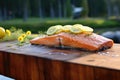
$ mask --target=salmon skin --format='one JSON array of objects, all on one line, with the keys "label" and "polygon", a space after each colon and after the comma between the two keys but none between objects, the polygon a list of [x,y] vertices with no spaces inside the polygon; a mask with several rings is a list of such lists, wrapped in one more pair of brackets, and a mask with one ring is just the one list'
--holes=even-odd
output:
[{"label": "salmon skin", "polygon": [[56,34],[54,35],[48,36],[41,38],[36,38],[32,40],[30,40],[31,45],[32,44],[36,44],[48,46],[55,46],[53,47],[60,46],[66,46],[74,48],[77,48],[88,51],[100,51],[108,49],[112,47],[113,45],[113,40],[106,38],[102,36],[98,35],[94,33],[93,33],[90,35],[83,34],[79,34],[63,33],[58,33],[60,34]]}]

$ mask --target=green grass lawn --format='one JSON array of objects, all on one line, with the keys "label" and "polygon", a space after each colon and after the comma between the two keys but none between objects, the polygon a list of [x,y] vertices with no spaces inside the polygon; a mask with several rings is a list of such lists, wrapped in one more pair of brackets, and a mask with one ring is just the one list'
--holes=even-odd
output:
[{"label": "green grass lawn", "polygon": [[68,25],[78,24],[82,24],[88,26],[89,26],[95,29],[95,32],[100,33],[107,31],[111,30],[110,31],[120,30],[120,23],[117,21],[107,20],[100,18],[93,18],[79,19],[75,20],[68,18],[70,19],[66,18],[68,19],[64,18],[65,19],[61,18],[63,19],[57,18],[52,19],[50,18],[46,18],[42,19],[38,18],[30,18],[25,22],[21,19],[16,19],[4,21],[0,22],[0,26],[3,26],[5,28],[11,28],[13,26],[17,28],[23,29],[25,31],[30,30],[34,33],[38,33],[39,31],[43,31],[43,32],[47,30],[50,26],[57,25],[65,25],[70,24]]}]

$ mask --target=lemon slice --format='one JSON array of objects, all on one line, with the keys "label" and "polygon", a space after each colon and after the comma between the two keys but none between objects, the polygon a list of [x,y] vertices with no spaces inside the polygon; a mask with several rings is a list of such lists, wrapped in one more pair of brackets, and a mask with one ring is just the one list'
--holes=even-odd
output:
[{"label": "lemon slice", "polygon": [[2,27],[0,27],[0,39],[4,37],[5,35],[5,29]]},{"label": "lemon slice", "polygon": [[73,26],[71,25],[67,25],[63,26],[63,31],[65,32],[69,32],[71,27]]},{"label": "lemon slice", "polygon": [[55,26],[57,29],[58,30],[54,33],[58,33],[63,32],[63,26],[61,25],[57,25]]},{"label": "lemon slice", "polygon": [[47,31],[47,35],[51,35],[59,33],[63,31],[63,27],[61,25],[58,25],[50,27]]},{"label": "lemon slice", "polygon": [[47,30],[47,35],[51,35],[55,34],[58,29],[56,28],[58,27],[53,26],[51,27]]},{"label": "lemon slice", "polygon": [[93,30],[92,28],[87,26],[82,26],[84,27],[81,27],[82,32],[86,34],[90,34],[94,31]]},{"label": "lemon slice", "polygon": [[81,33],[82,31],[80,27],[81,26],[73,26],[70,28],[70,32],[77,34],[77,33]]}]

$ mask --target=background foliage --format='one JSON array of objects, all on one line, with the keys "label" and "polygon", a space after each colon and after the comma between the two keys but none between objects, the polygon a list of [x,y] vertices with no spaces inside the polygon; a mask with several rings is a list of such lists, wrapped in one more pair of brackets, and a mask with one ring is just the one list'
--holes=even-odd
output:
[{"label": "background foliage", "polygon": [[0,21],[9,19],[18,18],[23,18],[24,22],[25,21],[29,18],[27,17],[37,17],[44,18],[48,17],[55,18],[72,17],[73,13],[72,15],[73,10],[73,6],[76,7],[82,7],[83,9],[81,16],[82,17],[108,17],[108,18],[112,16],[116,16],[117,19],[120,13],[119,11],[120,7],[119,4],[120,6],[120,0],[0,0]]},{"label": "background foliage", "polygon": [[[60,25],[73,24],[80,23],[84,25],[86,25],[92,27],[96,29],[104,28],[108,28],[110,29],[116,27],[118,28],[120,25],[119,19],[120,17],[120,0],[0,0],[0,26],[2,26],[6,28],[9,28],[13,26],[17,28],[21,28],[26,31],[26,30],[30,30],[35,33],[39,31],[43,31],[47,30],[47,28],[53,25],[62,24]],[[74,14],[73,13],[74,8],[78,8],[82,6],[83,10],[80,14],[80,18],[78,19],[73,19]]]}]

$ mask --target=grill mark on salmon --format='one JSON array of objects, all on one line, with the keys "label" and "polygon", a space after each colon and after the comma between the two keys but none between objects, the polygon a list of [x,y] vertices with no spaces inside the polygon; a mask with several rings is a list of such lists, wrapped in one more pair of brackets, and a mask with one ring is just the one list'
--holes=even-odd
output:
[{"label": "grill mark on salmon", "polygon": [[47,36],[43,38],[39,38],[31,40],[30,43],[32,44],[36,44],[48,46],[52,46],[56,47],[60,46],[58,47],[66,46],[74,48],[77,48],[88,51],[100,51],[108,49],[112,47],[113,45],[113,40],[106,38],[102,36],[98,35],[94,33],[88,36],[85,35],[87,34],[79,34],[63,33],[58,33],[60,34],[56,34],[51,36]]}]

